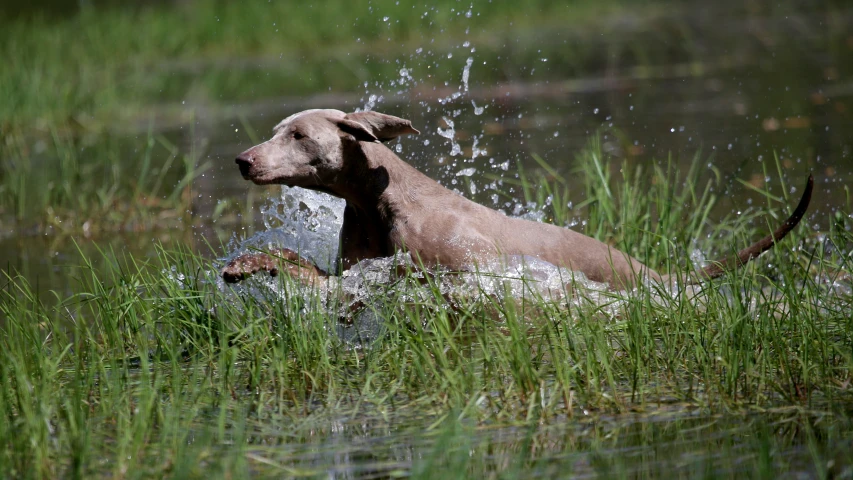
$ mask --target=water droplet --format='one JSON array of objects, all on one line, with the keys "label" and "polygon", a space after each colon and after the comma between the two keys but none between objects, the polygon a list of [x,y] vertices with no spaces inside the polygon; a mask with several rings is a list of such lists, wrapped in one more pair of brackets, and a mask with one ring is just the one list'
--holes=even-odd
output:
[{"label": "water droplet", "polygon": [[466,61],[466,65],[463,69],[462,81],[465,93],[469,88],[468,84],[470,73],[470,69],[473,63],[473,58],[469,57]]}]

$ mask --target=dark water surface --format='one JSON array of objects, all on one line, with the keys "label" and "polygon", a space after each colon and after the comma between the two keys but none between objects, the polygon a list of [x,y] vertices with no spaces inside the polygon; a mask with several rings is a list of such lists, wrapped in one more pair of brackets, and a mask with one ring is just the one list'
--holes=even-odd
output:
[{"label": "dark water surface", "polygon": [[789,409],[751,413],[712,415],[699,408],[666,403],[655,407],[657,411],[541,419],[541,423],[479,423],[450,415],[441,420],[427,416],[344,415],[315,417],[302,426],[281,427],[288,420],[271,415],[252,416],[245,423],[245,456],[256,464],[258,476],[277,475],[340,478],[391,478],[398,476],[428,478],[744,478],[851,478],[850,453],[853,442],[849,432],[849,420],[833,419],[829,414]]}]

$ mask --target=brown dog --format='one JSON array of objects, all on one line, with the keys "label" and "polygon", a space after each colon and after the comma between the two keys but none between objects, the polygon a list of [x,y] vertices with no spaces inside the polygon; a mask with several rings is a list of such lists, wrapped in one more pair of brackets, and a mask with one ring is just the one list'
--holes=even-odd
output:
[{"label": "brown dog", "polygon": [[[406,134],[417,134],[410,121],[374,112],[345,113],[337,110],[309,110],[289,116],[275,127],[273,138],[242,153],[236,160],[243,177],[257,184],[286,184],[328,193],[346,200],[341,237],[341,268],[348,269],[362,259],[392,256],[397,250],[405,250],[426,266],[441,266],[454,270],[469,270],[477,264],[499,259],[503,255],[530,255],[571,270],[582,272],[591,280],[610,284],[611,288],[628,288],[644,277],[667,284],[671,278],[660,274],[620,251],[597,240],[565,228],[511,217],[473,202],[445,188],[400,159],[381,142]],[[278,259],[262,254],[250,254],[239,257],[228,264],[221,273],[226,281],[235,282],[261,269],[276,273],[279,265],[289,264],[289,272],[313,281],[326,274],[303,261],[295,263],[296,258],[292,251],[279,251],[285,258]],[[782,238],[799,222],[809,205],[813,184],[811,175],[803,196],[793,214],[775,232],[730,258],[713,264],[696,273],[692,281],[717,277],[733,264],[741,265],[756,257]]]}]

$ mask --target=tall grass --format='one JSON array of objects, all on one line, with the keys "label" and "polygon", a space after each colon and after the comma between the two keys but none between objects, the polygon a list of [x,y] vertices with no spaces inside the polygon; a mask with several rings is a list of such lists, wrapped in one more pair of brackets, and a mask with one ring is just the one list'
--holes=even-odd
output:
[{"label": "tall grass", "polygon": [[[849,468],[851,381],[853,346],[849,281],[838,275],[851,269],[849,257],[825,245],[846,246],[851,240],[848,230],[835,228],[820,245],[797,231],[768,254],[770,260],[733,272],[692,294],[661,297],[654,287],[620,295],[616,311],[596,304],[548,301],[535,295],[503,299],[473,294],[449,301],[428,281],[408,275],[348,319],[322,307],[318,296],[304,296],[288,278],[279,278],[281,294],[268,299],[217,285],[215,266],[186,249],[162,250],[148,261],[107,253],[108,269],[96,271],[85,257],[79,270],[80,293],[46,305],[25,279],[7,273],[0,283],[0,468],[12,476],[37,478],[61,476],[329,476],[413,475],[417,477],[495,477],[532,468],[543,474],[594,473],[605,475],[768,475],[788,469],[817,474]],[[611,241],[661,265],[683,266],[690,234],[736,228],[745,238],[764,225],[749,227],[733,217],[709,226],[707,212],[714,200],[700,173],[622,166],[623,178],[605,174],[615,169],[592,149],[580,164],[591,183],[586,208],[594,222],[612,222],[620,227]],[[336,333],[367,317],[380,319],[372,342],[352,343]],[[789,205],[771,201],[766,209],[778,216]],[[630,201],[639,204],[632,216],[619,213]],[[544,182],[554,195],[562,188],[559,182]],[[554,214],[557,223],[569,222],[568,212]],[[722,249],[741,245],[738,234]],[[592,221],[589,232],[606,238]],[[427,295],[404,295],[417,287]],[[634,181],[645,174],[651,183]]]},{"label": "tall grass", "polygon": [[[91,236],[104,231],[133,231],[154,226],[165,227],[184,219],[189,208],[189,193],[194,179],[209,166],[200,159],[200,151],[184,153],[162,136],[150,132],[141,140],[120,141],[114,138],[99,139],[96,144],[87,144],[88,138],[52,130],[48,139],[40,140],[27,138],[19,129],[8,133],[0,148],[0,225],[7,222],[22,228],[66,232]],[[134,161],[123,160],[131,155]]]}]

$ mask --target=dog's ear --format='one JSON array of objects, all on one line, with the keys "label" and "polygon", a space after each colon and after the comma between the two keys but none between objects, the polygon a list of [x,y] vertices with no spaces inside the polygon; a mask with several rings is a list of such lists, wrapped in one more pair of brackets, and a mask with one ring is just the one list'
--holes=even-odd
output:
[{"label": "dog's ear", "polygon": [[410,121],[396,117],[371,111],[346,114],[344,119],[355,122],[363,126],[372,133],[373,136],[379,140],[384,142],[406,134],[419,134],[420,132],[413,127]]},{"label": "dog's ear", "polygon": [[339,129],[345,133],[352,135],[357,141],[372,142],[378,142],[377,138],[367,127],[356,121],[346,118],[337,120],[335,122]]}]

